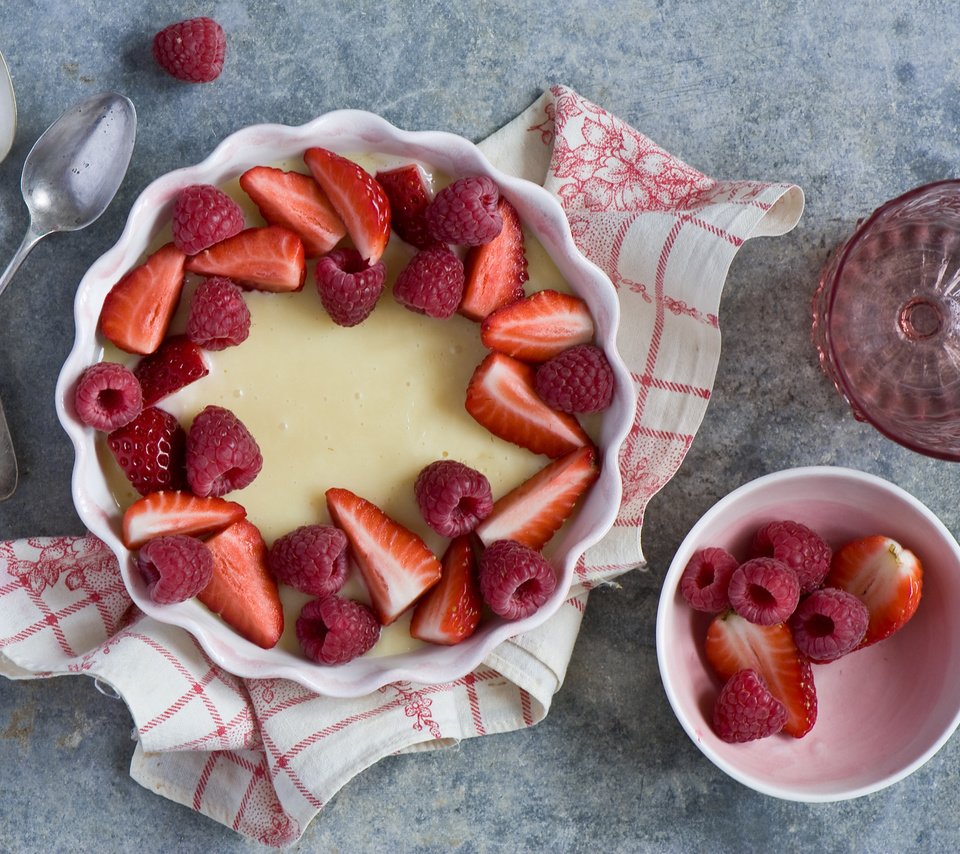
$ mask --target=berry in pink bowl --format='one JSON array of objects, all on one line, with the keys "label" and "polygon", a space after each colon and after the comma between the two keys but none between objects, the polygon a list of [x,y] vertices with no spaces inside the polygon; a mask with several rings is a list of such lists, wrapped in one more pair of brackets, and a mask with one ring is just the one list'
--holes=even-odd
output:
[{"label": "berry in pink bowl", "polygon": [[[960,722],[960,685],[952,676],[960,649],[960,628],[954,616],[960,608],[960,545],[929,509],[899,487],[872,475],[844,468],[812,467],[780,471],[745,484],[719,501],[693,527],[678,550],[664,579],[657,619],[658,662],[665,691],[680,724],[704,755],[729,776],[763,794],[803,802],[829,802],[862,796],[894,784],[922,766],[941,748]],[[816,691],[814,723],[786,735],[789,729],[742,743],[732,743],[719,737],[715,719],[717,701],[726,680],[715,673],[706,659],[705,638],[713,622],[723,623],[723,616],[693,609],[679,590],[685,569],[693,556],[708,547],[722,549],[744,561],[753,553],[755,533],[769,523],[793,520],[818,533],[835,552],[848,543],[864,543],[856,548],[868,548],[879,532],[913,552],[923,566],[924,595],[911,619],[894,634],[846,652],[835,660],[808,663]],[[809,620],[816,633],[817,613],[841,618],[832,603],[802,596],[794,615]],[[726,708],[725,733],[753,731]],[[770,704],[756,686],[740,693],[762,710]],[[849,646],[845,628],[830,642]],[[732,624],[725,632],[743,632]]]}]

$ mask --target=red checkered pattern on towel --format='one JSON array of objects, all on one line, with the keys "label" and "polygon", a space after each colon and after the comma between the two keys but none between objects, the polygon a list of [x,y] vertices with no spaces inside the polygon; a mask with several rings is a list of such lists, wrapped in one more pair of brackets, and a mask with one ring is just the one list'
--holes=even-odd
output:
[{"label": "red checkered pattern on towel", "polygon": [[345,700],[321,697],[287,680],[240,680],[214,665],[189,634],[143,616],[128,599],[111,553],[95,537],[30,539],[0,544],[0,672],[14,679],[84,672],[115,688],[130,707],[139,738],[130,773],[141,783],[262,842],[280,847],[296,840],[313,817],[347,780],[388,754],[446,745],[466,738],[527,727],[544,718],[565,674],[591,587],[643,563],[638,539],[647,502],[676,472],[704,415],[719,358],[718,304],[726,272],[739,246],[750,236],[782,234],[796,224],[803,196],[789,185],[713,181],[664,151],[634,129],[569,89],[554,87],[519,117],[480,146],[499,168],[541,182],[561,199],[580,249],[609,275],[619,293],[623,313],[618,345],[636,384],[636,418],[620,454],[625,496],[613,531],[584,557],[570,598],[544,626],[498,647],[482,666],[456,682],[439,685],[391,684],[365,697]]}]

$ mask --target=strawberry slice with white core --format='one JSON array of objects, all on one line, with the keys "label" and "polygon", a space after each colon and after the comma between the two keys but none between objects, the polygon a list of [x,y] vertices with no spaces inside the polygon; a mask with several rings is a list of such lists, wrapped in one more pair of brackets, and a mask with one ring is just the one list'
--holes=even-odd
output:
[{"label": "strawberry slice with white core", "polygon": [[849,542],[834,554],[824,585],[838,587],[854,595],[862,601],[869,613],[868,627],[860,646],[866,646],[888,637],[898,630],[915,614],[921,598],[923,574],[922,566],[916,555],[891,538],[879,535],[875,535]]},{"label": "strawberry slice with white core", "polygon": [[425,594],[414,609],[410,629],[411,636],[434,644],[449,645],[456,644],[473,634],[480,620],[483,602],[479,587],[475,555],[469,536],[463,535],[452,540],[442,558],[442,572],[440,581]]},{"label": "strawberry slice with white core", "polygon": [[129,550],[137,549],[147,541],[156,537],[176,534],[197,536],[212,533],[223,529],[246,516],[245,508],[238,503],[215,497],[198,497],[187,491],[166,490],[151,493],[136,501],[125,511],[122,522],[122,540]]},{"label": "strawberry slice with white core", "polygon": [[599,471],[593,446],[584,446],[549,464],[535,475],[496,501],[489,516],[477,526],[476,533],[486,546],[498,540],[513,540],[539,551],[572,513],[577,501],[598,477]]},{"label": "strawberry slice with white core", "polygon": [[708,629],[705,646],[706,658],[724,683],[739,671],[749,669],[757,671],[763,678],[771,694],[785,705],[788,717],[782,731],[797,738],[806,734],[815,725],[817,714],[817,700],[811,662],[796,649],[789,627],[782,623],[766,626],[749,622],[732,611],[727,611],[714,617]]},{"label": "strawberry slice with white core", "polygon": [[237,283],[254,289],[273,292],[299,291],[303,286],[306,274],[305,253],[303,242],[297,234],[281,225],[246,229],[189,258],[185,266],[188,271],[208,276],[225,276]]},{"label": "strawberry slice with white core", "polygon": [[382,625],[390,625],[427,590],[437,583],[441,575],[441,563],[420,537],[391,518],[375,505],[345,489],[333,488],[325,492],[328,509],[334,524],[346,534],[352,555],[370,595],[373,609]]},{"label": "strawberry slice with white core", "polygon": [[264,219],[270,224],[283,226],[298,234],[304,243],[306,258],[312,258],[327,254],[346,234],[346,228],[317,182],[311,176],[301,173],[284,171],[275,167],[257,166],[248,170],[239,177],[239,185],[255,203]]},{"label": "strawberry slice with white core", "polygon": [[494,435],[537,453],[558,458],[578,448],[593,444],[574,416],[551,409],[540,399],[535,390],[535,368],[502,353],[492,352],[484,359],[475,371],[468,385],[465,406],[470,415]]},{"label": "strawberry slice with white core", "polygon": [[499,351],[525,361],[544,362],[573,346],[593,342],[595,331],[592,317],[585,302],[576,296],[549,289],[537,292],[526,298],[506,305],[489,314],[481,323],[481,341],[489,349]]},{"label": "strawberry slice with white core", "polygon": [[391,224],[391,211],[388,197],[376,179],[355,162],[326,149],[316,147],[305,150],[304,160],[314,178],[323,190],[345,226],[355,247],[370,266],[378,261],[386,248],[390,236]]}]

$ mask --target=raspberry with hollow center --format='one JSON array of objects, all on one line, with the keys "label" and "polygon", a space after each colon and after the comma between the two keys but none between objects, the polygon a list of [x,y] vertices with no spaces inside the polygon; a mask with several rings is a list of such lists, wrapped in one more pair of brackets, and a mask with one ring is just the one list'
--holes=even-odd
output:
[{"label": "raspberry with hollow center", "polygon": [[441,243],[468,246],[475,246],[489,243],[500,234],[503,227],[503,220],[498,208],[500,193],[496,183],[488,176],[470,176],[456,180],[438,193],[426,209],[424,216],[430,236]]},{"label": "raspberry with hollow center", "polygon": [[372,611],[359,602],[334,596],[329,596],[322,599],[310,601],[304,606],[296,622],[295,631],[300,644],[306,656],[317,663],[331,665],[343,664],[365,653],[375,645],[380,635],[380,625]]},{"label": "raspberry with hollow center", "polygon": [[424,520],[434,531],[445,537],[453,538],[472,531],[478,523],[490,514],[493,504],[492,492],[488,479],[481,473],[460,462],[452,460],[439,460],[428,465],[419,474],[414,485],[415,496]]},{"label": "raspberry with hollow center", "polygon": [[488,546],[481,556],[478,571],[481,593],[484,600],[497,615],[509,620],[521,619],[531,615],[542,606],[553,592],[556,585],[556,576],[551,566],[539,552],[512,540],[498,540]]},{"label": "raspberry with hollow center", "polygon": [[194,255],[215,244],[239,233],[245,226],[242,208],[230,196],[212,185],[204,184],[193,184],[182,189],[175,200],[172,213],[172,231],[175,246],[187,255]]},{"label": "raspberry with hollow center", "polygon": [[723,741],[731,743],[742,743],[770,736],[781,731],[787,719],[787,710],[784,704],[772,695],[761,676],[751,668],[739,671],[729,678],[721,690],[715,703],[713,714],[713,727],[716,733]]},{"label": "raspberry with hollow center", "polygon": [[140,414],[143,408],[142,390],[136,376],[127,368],[119,364],[107,362],[101,362],[88,367],[79,378],[74,395],[74,401],[77,414],[82,422],[101,431],[110,432],[128,424]]},{"label": "raspberry with hollow center", "polygon": [[463,296],[465,277],[463,264],[458,257],[444,247],[434,247],[417,252],[398,276],[393,289],[394,298],[408,309],[438,319],[450,318],[456,311]]},{"label": "raspberry with hollow center", "polygon": [[582,344],[567,349],[547,361],[538,368],[535,377],[535,387],[538,395],[551,408],[568,413],[591,413],[601,411],[609,406],[612,400],[614,382],[613,371],[603,351],[594,345]]},{"label": "raspberry with hollow center", "polygon": [[251,323],[251,316],[240,287],[227,277],[212,277],[203,280],[198,286],[191,301],[186,330],[187,337],[199,346],[208,350],[217,351],[240,344],[248,337]]},{"label": "raspberry with hollow center", "polygon": [[340,326],[351,327],[360,323],[368,317],[375,307],[384,288],[386,269],[382,261],[369,265],[355,248],[334,249],[318,260],[315,269],[316,286],[323,306],[333,321]]},{"label": "raspberry with hollow center", "polygon": [[819,587],[831,567],[832,551],[829,546],[819,535],[803,524],[792,521],[775,521],[762,526],[755,534],[751,549],[751,557],[772,557],[785,563],[793,569],[797,575],[802,593],[807,593]]},{"label": "raspberry with hollow center", "polygon": [[838,588],[825,587],[814,591],[803,599],[790,619],[789,624],[798,650],[817,662],[832,661],[857,648],[865,634],[869,623],[869,611],[862,601],[853,594]]},{"label": "raspberry with hollow center", "polygon": [[160,604],[170,604],[185,601],[197,595],[208,585],[213,575],[214,561],[213,555],[204,543],[192,537],[181,535],[170,535],[150,540],[140,550],[137,557],[137,566],[147,585],[147,592],[153,602]]},{"label": "raspberry with hollow center", "polygon": [[262,466],[262,457],[258,444],[242,422],[230,410],[210,404],[195,417],[187,436],[186,459],[187,481],[195,495],[203,497],[212,496],[217,497],[233,490],[243,488],[253,481],[259,473]]},{"label": "raspberry with hollow center", "polygon": [[226,36],[221,26],[210,17],[198,17],[169,25],[154,36],[152,47],[154,59],[168,73],[180,80],[193,83],[210,82],[218,77],[224,64],[226,48]]},{"label": "raspberry with hollow center", "polygon": [[749,560],[736,569],[730,578],[728,593],[731,605],[738,614],[751,622],[763,625],[773,625],[787,620],[796,608],[799,598],[799,582],[793,569],[777,559],[760,557]]},{"label": "raspberry with hollow center", "polygon": [[323,598],[339,591],[343,585],[348,573],[347,536],[338,528],[328,525],[304,525],[282,536],[274,542],[268,554],[268,566],[277,580],[318,598]]},{"label": "raspberry with hollow center", "polygon": [[728,586],[732,575],[739,565],[738,561],[728,552],[722,548],[708,547],[698,551],[690,558],[681,576],[679,587],[681,594],[690,606],[697,610],[712,613],[718,613],[729,606]]}]

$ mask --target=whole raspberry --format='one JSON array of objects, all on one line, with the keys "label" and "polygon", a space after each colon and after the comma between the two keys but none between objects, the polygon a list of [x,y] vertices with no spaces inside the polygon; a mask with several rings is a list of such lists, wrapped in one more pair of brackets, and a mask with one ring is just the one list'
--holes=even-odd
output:
[{"label": "whole raspberry", "polygon": [[147,592],[153,602],[160,604],[170,604],[185,601],[200,593],[209,583],[213,575],[214,561],[213,555],[204,543],[192,537],[181,535],[170,535],[150,540],[140,549],[137,559],[138,568],[147,585]]},{"label": "whole raspberry", "polygon": [[787,620],[796,608],[799,598],[799,583],[795,572],[788,566],[780,561],[770,558],[754,558],[742,564],[731,575],[728,588],[728,594],[731,606],[743,618],[759,625],[773,625]]},{"label": "whole raspberry", "polygon": [[772,695],[761,676],[751,668],[736,672],[725,684],[718,695],[713,712],[713,726],[716,733],[723,741],[731,743],[742,743],[770,736],[781,731],[787,719],[787,710],[784,704]]},{"label": "whole raspberry", "polygon": [[278,538],[273,544],[268,555],[268,566],[277,580],[305,593],[321,598],[332,595],[341,589],[348,573],[347,536],[338,528],[328,525],[305,525]]},{"label": "whole raspberry", "polygon": [[484,600],[494,613],[509,620],[525,618],[539,609],[554,591],[556,584],[556,576],[551,566],[539,552],[511,540],[498,540],[488,546],[481,556],[478,571],[481,593]]},{"label": "whole raspberry", "polygon": [[698,551],[690,558],[681,576],[679,587],[681,594],[690,606],[697,610],[712,613],[718,613],[729,606],[728,588],[731,576],[740,563],[723,548],[709,547]]},{"label": "whole raspberry", "polygon": [[222,70],[225,58],[226,38],[222,27],[209,17],[199,17],[172,24],[154,35],[152,49],[155,60],[164,70],[179,80],[195,83],[209,82],[217,78]]},{"label": "whole raspberry", "polygon": [[118,363],[102,362],[88,367],[79,378],[75,391],[74,402],[78,417],[82,422],[99,430],[108,432],[126,425],[139,415],[143,407],[142,392],[139,381],[130,370]]},{"label": "whole raspberry", "polygon": [[177,490],[186,486],[185,469],[185,452],[186,436],[176,417],[158,407],[147,407],[133,421],[111,432],[106,440],[118,464],[136,490],[142,495],[161,490]]},{"label": "whole raspberry", "polygon": [[306,656],[317,663],[335,665],[347,662],[365,653],[375,645],[380,635],[380,625],[370,608],[358,602],[333,596],[309,602],[302,609],[295,626],[297,638]]},{"label": "whole raspberry", "polygon": [[502,217],[498,211],[499,189],[493,180],[485,176],[472,176],[459,179],[440,191],[426,209],[425,216],[427,227],[431,236],[442,243],[473,246],[489,243],[501,232],[503,225]]},{"label": "whole raspberry", "polygon": [[192,298],[186,329],[187,337],[199,346],[208,350],[217,351],[242,343],[249,335],[251,316],[240,288],[227,277],[212,277],[203,280],[198,286]]},{"label": "whole raspberry", "polygon": [[803,599],[790,619],[789,624],[798,650],[816,662],[832,661],[857,648],[866,633],[869,621],[869,611],[862,601],[854,595],[838,588],[825,587],[814,591]]},{"label": "whole raspberry", "polygon": [[187,436],[186,461],[187,480],[194,494],[203,497],[212,496],[217,497],[236,489],[241,489],[253,481],[259,473],[262,466],[262,457],[258,444],[242,422],[231,411],[219,406],[208,405],[195,417]]},{"label": "whole raspberry", "polygon": [[542,364],[536,371],[535,386],[537,393],[549,407],[568,413],[587,413],[598,412],[608,407],[612,399],[614,382],[613,371],[603,351],[594,345],[582,344],[567,349]]},{"label": "whole raspberry", "polygon": [[452,460],[439,460],[428,465],[419,473],[414,486],[415,497],[424,519],[430,528],[445,537],[453,538],[472,531],[478,523],[490,514],[493,504],[492,492],[488,479],[481,473],[460,462]]},{"label": "whole raspberry", "polygon": [[801,593],[809,592],[819,587],[830,568],[833,551],[821,537],[805,525],[792,521],[776,521],[764,525],[755,534],[751,550],[751,556],[773,557],[785,563],[795,571],[800,582]]},{"label": "whole raspberry", "polygon": [[175,246],[188,255],[194,255],[207,248],[240,232],[244,227],[244,214],[235,200],[214,186],[205,184],[194,184],[181,190],[175,200],[172,213],[172,230]]},{"label": "whole raspberry", "polygon": [[456,312],[463,295],[465,278],[463,265],[459,258],[444,247],[434,247],[417,252],[398,276],[393,289],[395,299],[410,310],[440,319],[449,318]]},{"label": "whole raspberry", "polygon": [[386,269],[382,261],[369,265],[357,250],[352,248],[334,249],[318,260],[315,269],[316,286],[323,306],[333,321],[340,326],[349,327],[357,325],[367,318],[373,310],[384,288]]}]

